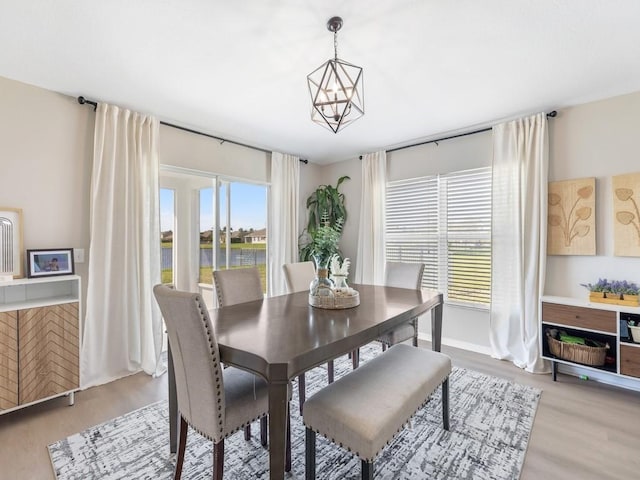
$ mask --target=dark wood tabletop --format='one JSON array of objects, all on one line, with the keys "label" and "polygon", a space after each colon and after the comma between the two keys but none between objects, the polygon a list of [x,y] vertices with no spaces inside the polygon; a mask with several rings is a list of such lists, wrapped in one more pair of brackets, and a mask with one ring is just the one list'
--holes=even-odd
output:
[{"label": "dark wood tabletop", "polygon": [[[368,285],[352,285],[360,294],[360,305],[354,308],[334,310],[311,307],[308,303],[308,292],[304,291],[211,310],[210,314],[218,342],[221,360],[226,364],[250,371],[264,378],[269,384],[269,423],[270,479],[284,478],[284,461],[287,407],[287,386],[289,381],[305,371],[356,349],[376,339],[382,334],[431,310],[433,349],[440,351],[442,319],[442,293],[429,290],[417,290]],[[171,398],[171,381],[170,377],[170,418],[178,418]],[[172,433],[172,451],[176,450]]]}]

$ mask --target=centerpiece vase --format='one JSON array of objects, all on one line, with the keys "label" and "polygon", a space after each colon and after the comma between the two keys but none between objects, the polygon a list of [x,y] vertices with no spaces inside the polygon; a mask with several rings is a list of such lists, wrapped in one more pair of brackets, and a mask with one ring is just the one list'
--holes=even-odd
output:
[{"label": "centerpiece vase", "polygon": [[335,283],[329,278],[329,272],[328,265],[330,260],[330,256],[314,255],[313,256],[316,269],[316,275],[310,285],[310,294],[313,296],[334,296]]}]

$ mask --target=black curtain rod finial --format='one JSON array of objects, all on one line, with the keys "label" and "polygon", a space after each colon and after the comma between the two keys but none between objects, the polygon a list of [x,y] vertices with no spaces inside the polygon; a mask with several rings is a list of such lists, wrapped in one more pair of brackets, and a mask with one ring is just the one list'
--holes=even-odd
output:
[{"label": "black curtain rod finial", "polygon": [[88,100],[84,97],[82,96],[76,97],[79,104],[83,105],[85,104],[92,105],[95,112],[97,109],[97,102],[95,102]]}]

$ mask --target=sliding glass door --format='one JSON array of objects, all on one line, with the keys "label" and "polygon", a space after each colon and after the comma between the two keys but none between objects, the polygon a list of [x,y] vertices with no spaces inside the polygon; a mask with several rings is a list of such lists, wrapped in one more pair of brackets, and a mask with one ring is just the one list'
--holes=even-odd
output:
[{"label": "sliding glass door", "polygon": [[[267,243],[267,185],[244,182],[239,180],[170,168],[161,172],[161,196],[163,256],[163,281],[170,278],[178,289],[202,292],[208,304],[213,307],[212,270],[220,269],[257,267],[262,277],[263,289],[266,293]],[[168,205],[173,205],[172,212]]]}]

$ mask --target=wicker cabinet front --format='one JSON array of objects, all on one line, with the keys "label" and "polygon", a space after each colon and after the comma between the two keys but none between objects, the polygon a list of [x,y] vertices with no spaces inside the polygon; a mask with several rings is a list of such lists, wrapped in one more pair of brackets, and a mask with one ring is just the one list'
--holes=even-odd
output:
[{"label": "wicker cabinet front", "polygon": [[18,405],[18,345],[17,322],[17,311],[10,311],[8,312],[0,312],[0,410],[4,410]]}]

